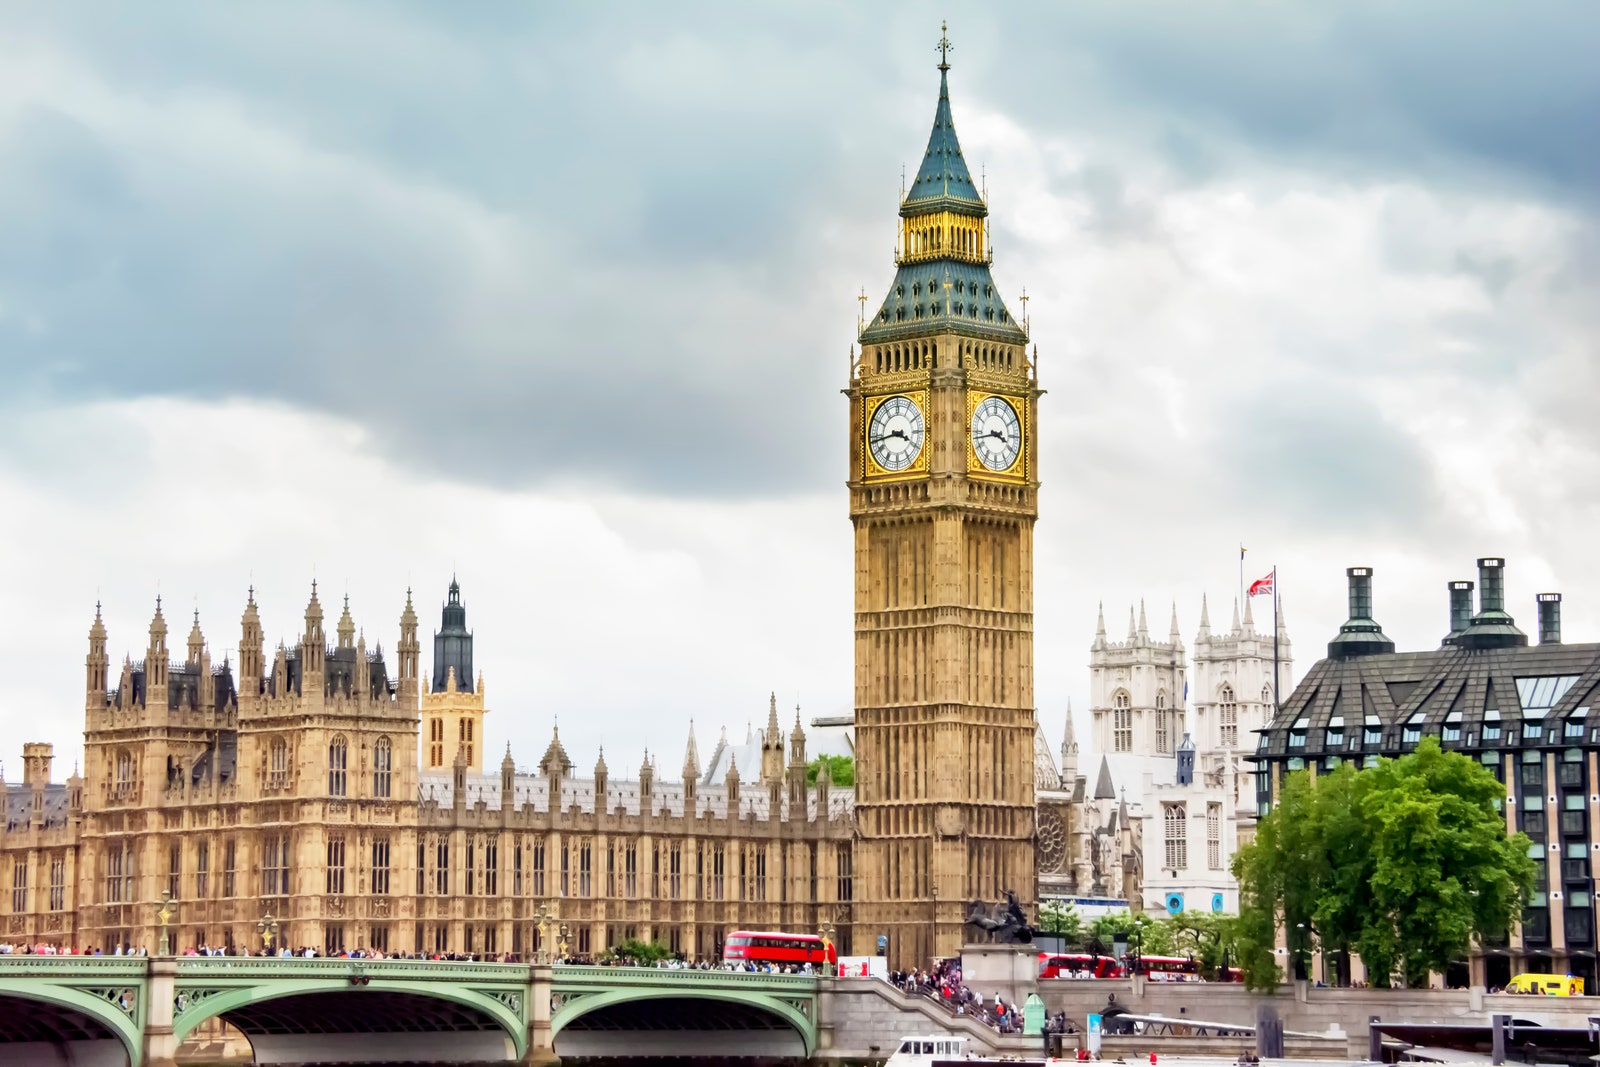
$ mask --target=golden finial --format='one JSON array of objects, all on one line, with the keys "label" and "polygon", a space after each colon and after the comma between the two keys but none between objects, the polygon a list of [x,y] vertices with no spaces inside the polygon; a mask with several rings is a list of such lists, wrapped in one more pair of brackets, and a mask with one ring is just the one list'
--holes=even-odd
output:
[{"label": "golden finial", "polygon": [[1019,301],[1021,303],[1023,312],[1023,321],[1022,325],[1024,332],[1028,332],[1029,324],[1027,305],[1030,298],[1027,294],[1024,286]]},{"label": "golden finial", "polygon": [[864,328],[865,320],[865,306],[868,298],[863,286],[856,298],[860,305],[860,310],[858,314],[858,333]]},{"label": "golden finial", "polygon": [[941,21],[941,38],[937,46],[941,54],[941,62],[937,68],[943,72],[951,68],[948,62],[948,52],[954,48],[947,38],[947,21]]}]

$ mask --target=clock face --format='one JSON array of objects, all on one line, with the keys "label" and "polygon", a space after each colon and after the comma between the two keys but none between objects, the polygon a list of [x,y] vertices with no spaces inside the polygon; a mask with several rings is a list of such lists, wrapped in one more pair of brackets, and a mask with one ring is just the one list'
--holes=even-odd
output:
[{"label": "clock face", "polygon": [[986,469],[998,472],[1007,471],[1015,465],[1021,449],[1022,437],[1020,421],[1015,409],[1006,399],[991,395],[979,403],[974,410],[971,429],[975,454]]},{"label": "clock face", "polygon": [[893,396],[880,403],[874,411],[868,429],[868,443],[873,457],[880,467],[889,472],[904,471],[915,462],[923,447],[925,432],[924,416],[915,402],[904,396]]}]

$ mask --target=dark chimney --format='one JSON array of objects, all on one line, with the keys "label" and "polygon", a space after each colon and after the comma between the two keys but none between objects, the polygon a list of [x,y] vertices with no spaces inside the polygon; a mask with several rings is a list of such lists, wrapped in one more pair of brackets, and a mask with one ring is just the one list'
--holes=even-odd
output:
[{"label": "dark chimney", "polygon": [[1471,649],[1481,649],[1526,646],[1527,636],[1515,626],[1514,619],[1504,611],[1504,558],[1488,557],[1478,559],[1479,577],[1479,612],[1471,621],[1467,629],[1456,641],[1459,646]]},{"label": "dark chimney", "polygon": [[1475,587],[1473,581],[1459,580],[1448,583],[1449,592],[1450,630],[1443,643],[1447,645],[1455,644],[1460,635],[1465,632],[1469,625],[1473,614],[1473,591]]},{"label": "dark chimney", "polygon": [[1561,644],[1561,593],[1543,593],[1536,596],[1538,612],[1538,643],[1542,644]]},{"label": "dark chimney", "polygon": [[1371,567],[1353,567],[1347,569],[1350,618],[1340,629],[1339,634],[1328,644],[1329,658],[1341,659],[1365,655],[1395,652],[1395,644],[1382,631],[1372,617],[1372,604]]}]

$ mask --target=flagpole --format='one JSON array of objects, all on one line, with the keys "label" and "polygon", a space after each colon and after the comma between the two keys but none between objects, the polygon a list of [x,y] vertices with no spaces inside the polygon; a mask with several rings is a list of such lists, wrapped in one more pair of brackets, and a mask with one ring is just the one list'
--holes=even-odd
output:
[{"label": "flagpole", "polygon": [[1239,582],[1238,586],[1239,600],[1242,603],[1245,599],[1245,589],[1243,565],[1246,552],[1245,546],[1241,543],[1239,553]]},{"label": "flagpole", "polygon": [[1273,580],[1272,584],[1274,601],[1274,639],[1273,643],[1274,653],[1273,661],[1274,667],[1273,689],[1274,707],[1274,719],[1281,708],[1279,689],[1279,596],[1275,564],[1272,571]]}]

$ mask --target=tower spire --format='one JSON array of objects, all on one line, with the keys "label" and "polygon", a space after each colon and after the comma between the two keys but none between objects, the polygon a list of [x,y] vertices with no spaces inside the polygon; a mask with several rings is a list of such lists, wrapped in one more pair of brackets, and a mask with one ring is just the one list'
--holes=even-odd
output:
[{"label": "tower spire", "polygon": [[948,54],[954,47],[947,37],[947,21],[941,21],[941,38],[936,47],[942,56],[938,68],[941,72],[947,72],[950,68],[948,61]]}]

